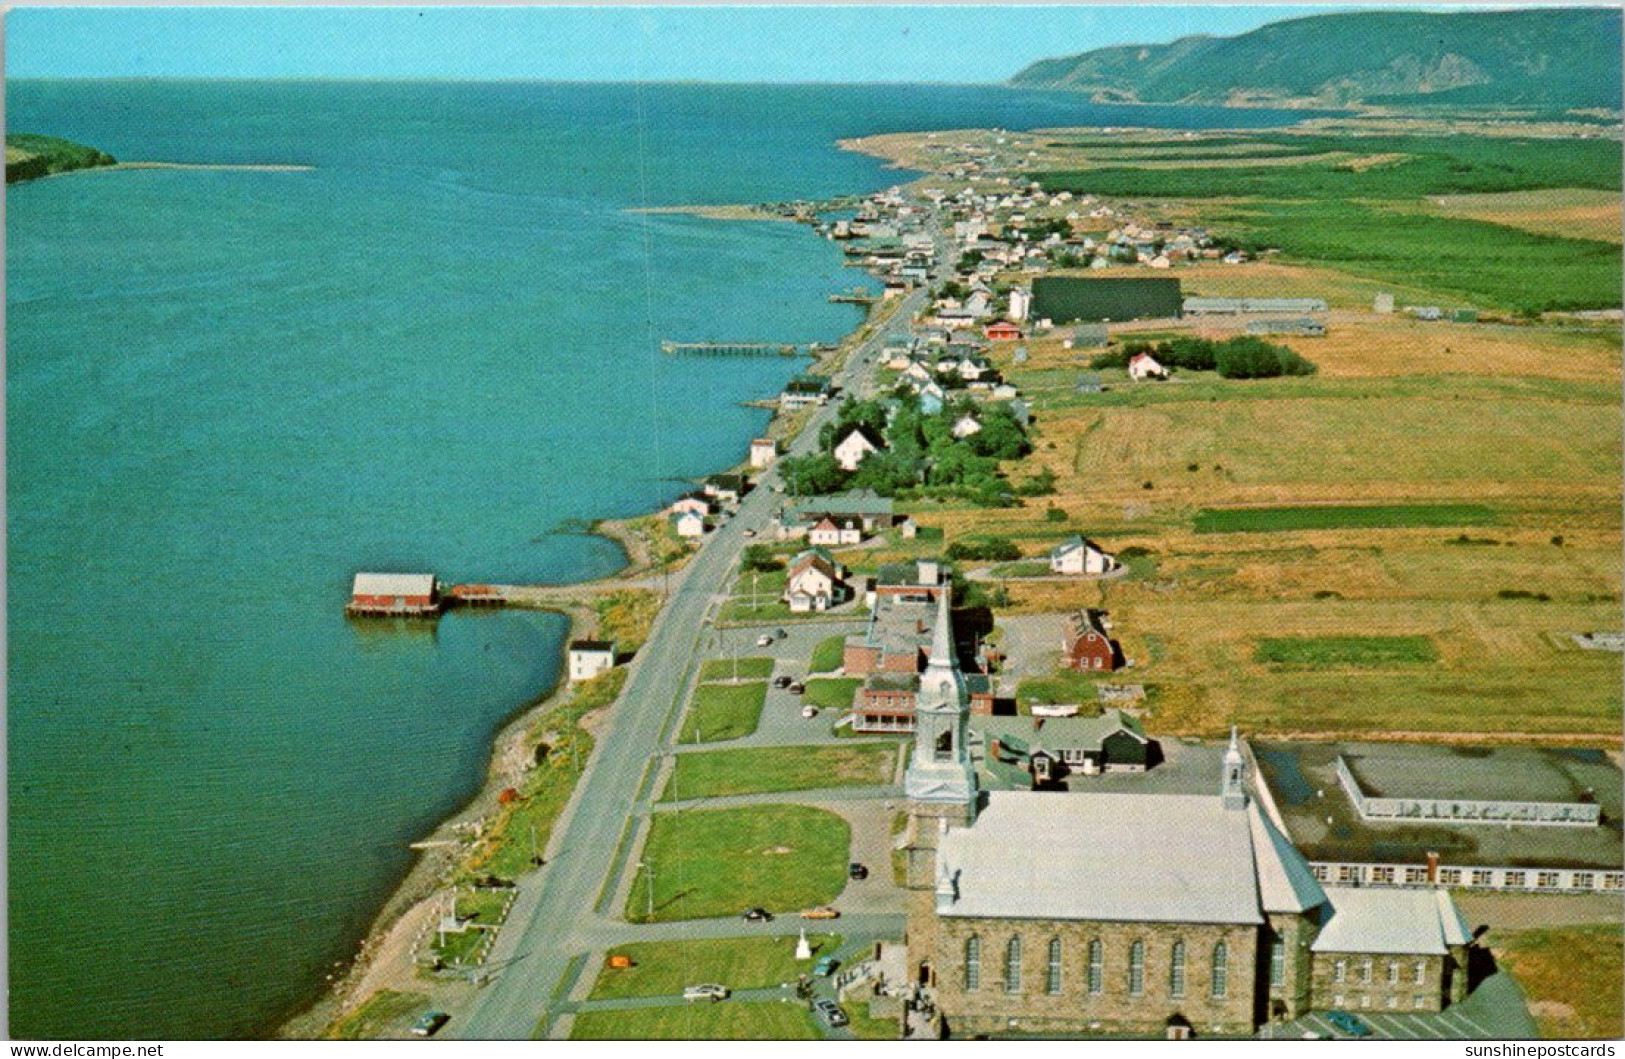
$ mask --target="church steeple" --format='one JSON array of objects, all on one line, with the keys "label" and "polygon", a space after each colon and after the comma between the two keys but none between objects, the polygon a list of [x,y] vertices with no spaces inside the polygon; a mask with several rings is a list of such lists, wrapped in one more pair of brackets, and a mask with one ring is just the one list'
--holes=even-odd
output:
[{"label": "church steeple", "polygon": [[1222,803],[1226,809],[1245,809],[1248,803],[1245,783],[1246,775],[1246,767],[1245,760],[1240,750],[1237,728],[1232,726],[1230,743],[1223,759],[1223,776],[1221,790]]},{"label": "church steeple", "polygon": [[943,584],[938,595],[938,611],[926,670],[920,675],[915,710],[915,742],[913,758],[905,778],[905,789],[910,799],[918,803],[951,804],[968,813],[975,808],[977,782],[967,743],[968,697],[954,646],[948,586]]}]

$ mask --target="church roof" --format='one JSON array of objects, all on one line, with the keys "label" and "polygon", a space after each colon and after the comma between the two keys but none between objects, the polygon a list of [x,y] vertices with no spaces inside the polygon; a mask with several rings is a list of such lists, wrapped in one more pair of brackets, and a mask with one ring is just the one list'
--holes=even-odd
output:
[{"label": "church roof", "polygon": [[[939,861],[955,884],[956,898],[938,905],[939,914],[956,917],[1021,918],[1153,922],[1261,924],[1259,869],[1255,865],[1252,819],[1258,809],[1226,809],[1216,795],[1062,794],[1035,792],[994,792],[973,824],[941,836]],[[1282,900],[1278,883],[1270,882],[1271,902]]]},{"label": "church roof", "polygon": [[1412,955],[1444,955],[1449,945],[1465,945],[1471,939],[1470,931],[1450,895],[1444,890],[1327,887],[1325,891],[1331,907],[1331,915],[1312,946],[1312,951]]},{"label": "church roof", "polygon": [[1305,911],[1323,904],[1328,898],[1304,858],[1253,802],[1248,808],[1254,856],[1257,868],[1260,899],[1264,911],[1292,913]]}]

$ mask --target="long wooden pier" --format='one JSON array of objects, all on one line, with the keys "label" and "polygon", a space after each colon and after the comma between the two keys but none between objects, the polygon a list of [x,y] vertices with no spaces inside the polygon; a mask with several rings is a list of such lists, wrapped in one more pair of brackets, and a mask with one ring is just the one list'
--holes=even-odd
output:
[{"label": "long wooden pier", "polygon": [[665,340],[661,342],[661,351],[666,354],[708,355],[715,356],[795,356],[806,353],[804,347],[792,344],[737,342],[682,342]]}]

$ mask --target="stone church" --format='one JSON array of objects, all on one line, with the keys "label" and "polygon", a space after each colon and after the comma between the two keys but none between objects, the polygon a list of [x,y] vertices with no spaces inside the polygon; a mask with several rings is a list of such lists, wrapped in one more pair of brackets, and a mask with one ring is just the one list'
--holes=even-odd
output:
[{"label": "stone church", "polygon": [[1152,1036],[1247,1036],[1267,1021],[1297,1017],[1312,1009],[1436,1011],[1466,995],[1470,932],[1445,889],[1361,890],[1324,886],[1248,790],[1246,762],[1234,734],[1211,795],[981,790],[967,743],[967,701],[944,592],[927,670],[921,677],[913,758],[905,780],[911,820],[907,848],[909,972],[932,997],[952,1036],[1104,1033]]}]

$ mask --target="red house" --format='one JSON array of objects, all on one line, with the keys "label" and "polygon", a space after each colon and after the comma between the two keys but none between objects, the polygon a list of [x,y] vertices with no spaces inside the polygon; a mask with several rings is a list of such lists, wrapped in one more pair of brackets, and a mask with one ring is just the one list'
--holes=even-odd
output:
[{"label": "red house", "polygon": [[1068,619],[1063,638],[1064,665],[1075,670],[1098,671],[1110,671],[1116,669],[1116,650],[1105,629],[1098,612],[1086,609],[1077,612]]},{"label": "red house", "polygon": [[985,329],[984,333],[987,339],[995,341],[1004,340],[1016,340],[1022,337],[1021,329],[1015,324],[1004,320],[990,325]]}]

